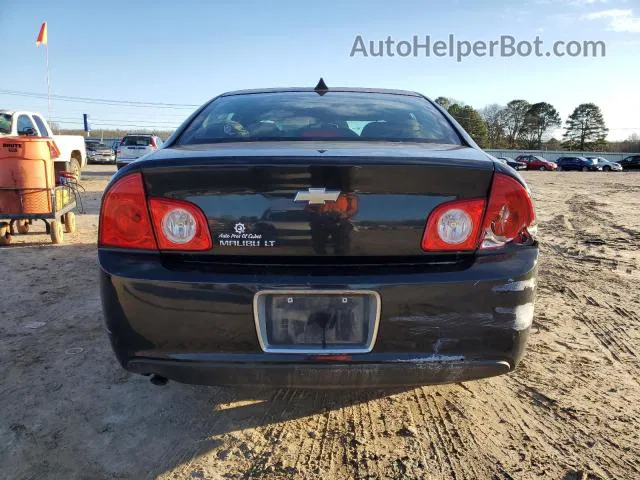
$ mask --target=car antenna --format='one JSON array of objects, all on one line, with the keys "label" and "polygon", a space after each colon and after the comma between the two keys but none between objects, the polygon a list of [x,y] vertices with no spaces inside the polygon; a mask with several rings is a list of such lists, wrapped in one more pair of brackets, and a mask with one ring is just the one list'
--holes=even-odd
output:
[{"label": "car antenna", "polygon": [[329,90],[328,86],[327,86],[322,77],[321,77],[319,81],[313,90],[318,94],[322,96],[322,95],[326,94]]}]

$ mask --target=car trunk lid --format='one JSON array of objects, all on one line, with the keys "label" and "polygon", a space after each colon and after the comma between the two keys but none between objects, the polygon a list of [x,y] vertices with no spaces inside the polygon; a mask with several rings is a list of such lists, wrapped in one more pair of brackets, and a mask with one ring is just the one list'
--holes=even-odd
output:
[{"label": "car trunk lid", "polygon": [[242,149],[231,152],[229,148],[209,149],[166,149],[158,153],[162,161],[148,160],[142,166],[148,195],[189,201],[199,206],[207,217],[213,242],[211,251],[194,255],[246,257],[395,257],[423,255],[421,241],[428,215],[440,203],[463,198],[487,198],[494,165],[475,149],[424,145],[420,148],[409,148],[411,155],[406,155],[406,146],[381,145],[367,148],[362,146],[343,148]]}]

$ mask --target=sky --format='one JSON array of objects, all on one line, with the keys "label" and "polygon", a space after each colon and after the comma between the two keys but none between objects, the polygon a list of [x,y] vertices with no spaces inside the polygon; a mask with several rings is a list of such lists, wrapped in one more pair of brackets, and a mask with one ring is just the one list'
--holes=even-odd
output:
[{"label": "sky", "polygon": [[[51,87],[54,95],[146,102],[180,104],[176,107],[110,105],[53,100],[52,118],[66,128],[82,128],[82,113],[90,114],[95,131],[118,126],[170,129],[180,124],[196,107],[223,92],[245,88],[314,86],[321,76],[331,86],[379,87],[414,90],[433,98],[440,96],[452,97],[476,108],[521,98],[533,103],[545,100],[555,106],[564,121],[580,103],[593,102],[601,108],[610,131],[609,140],[620,140],[640,131],[640,0],[526,0],[521,2],[502,0],[412,0],[214,1],[180,0],[90,2],[67,0],[0,0],[0,108],[37,110],[47,115],[47,99],[6,94],[8,90],[46,95],[45,49],[34,44],[42,21],[48,22]],[[465,58],[405,57],[350,56],[357,34],[366,42],[384,40],[389,36],[398,41],[429,35],[433,41],[446,40],[451,33],[456,40],[491,41],[510,34],[518,40],[532,41],[539,35],[546,52],[555,41],[602,40],[606,45],[606,58],[562,57]]]}]

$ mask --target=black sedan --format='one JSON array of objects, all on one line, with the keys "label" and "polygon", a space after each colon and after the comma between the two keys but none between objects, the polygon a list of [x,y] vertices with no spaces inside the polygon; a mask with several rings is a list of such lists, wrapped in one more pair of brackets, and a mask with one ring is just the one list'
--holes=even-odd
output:
[{"label": "black sedan", "polygon": [[402,91],[327,88],[322,84],[317,88],[240,91],[220,95],[196,111],[160,149],[116,172],[103,195],[99,229],[99,257],[102,303],[111,344],[123,368],[150,377],[155,384],[164,384],[169,379],[190,383],[222,385],[267,385],[313,387],[372,387],[456,382],[512,372],[522,356],[533,318],[538,252],[533,204],[525,182],[514,170],[490,159],[443,109],[420,94]]},{"label": "black sedan", "polygon": [[498,160],[501,160],[511,167],[517,170],[524,170],[527,168],[527,164],[524,162],[517,161],[512,158],[501,156],[503,157],[498,157]]},{"label": "black sedan", "polygon": [[622,166],[623,170],[636,170],[640,169],[640,155],[632,155],[625,158],[618,163]]}]

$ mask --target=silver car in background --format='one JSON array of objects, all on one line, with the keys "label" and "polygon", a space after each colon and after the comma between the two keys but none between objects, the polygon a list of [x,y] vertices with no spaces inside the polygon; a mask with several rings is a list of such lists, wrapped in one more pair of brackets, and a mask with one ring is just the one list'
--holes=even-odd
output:
[{"label": "silver car in background", "polygon": [[163,142],[158,136],[146,134],[131,134],[125,136],[118,147],[116,162],[117,168],[119,169],[151,152],[155,151],[162,146]]},{"label": "silver car in background", "polygon": [[622,171],[623,169],[619,163],[613,162],[602,157],[587,157],[588,161],[589,160],[595,161],[599,167],[601,167],[602,171],[608,172],[615,171]]}]

